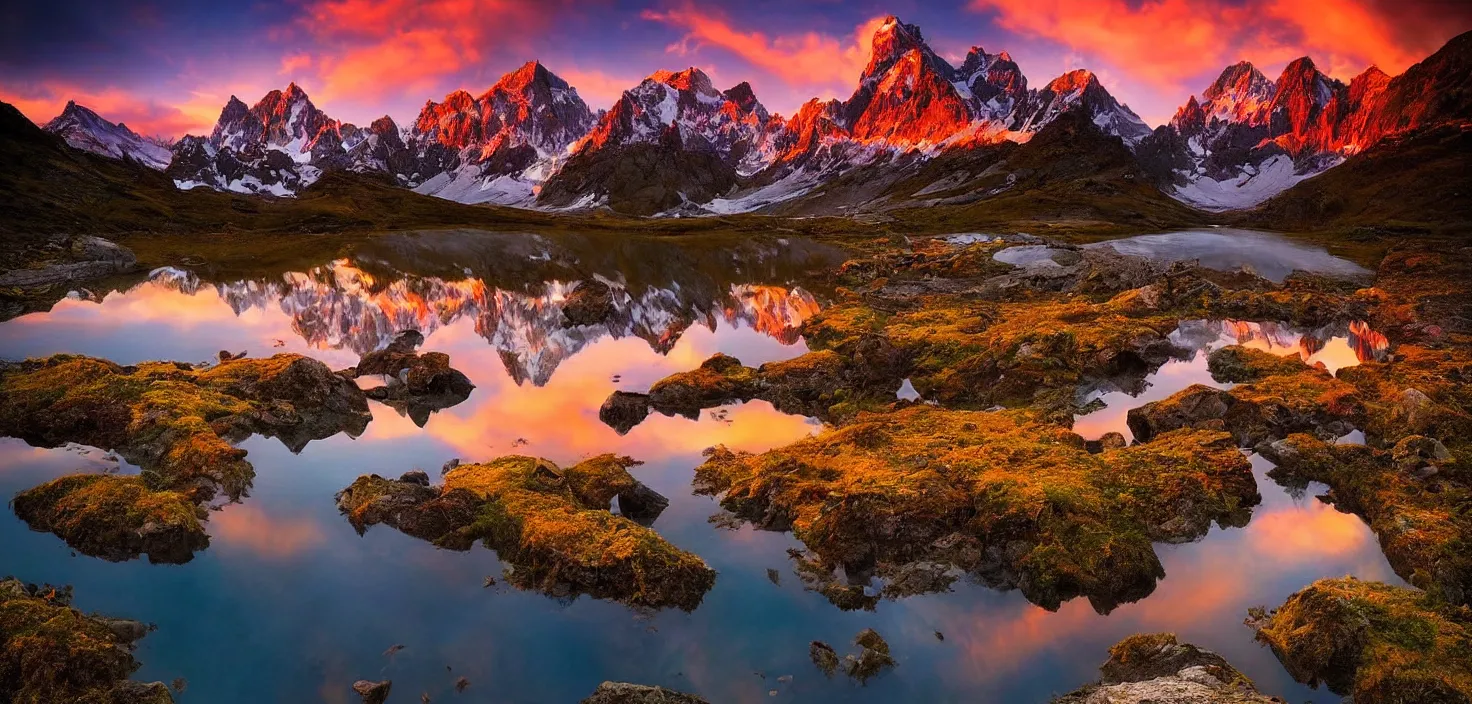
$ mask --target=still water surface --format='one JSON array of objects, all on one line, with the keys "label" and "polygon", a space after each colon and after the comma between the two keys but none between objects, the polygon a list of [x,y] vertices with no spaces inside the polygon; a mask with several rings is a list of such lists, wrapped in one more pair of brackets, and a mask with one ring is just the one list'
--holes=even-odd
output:
[{"label": "still water surface", "polygon": [[[352,680],[392,678],[395,701],[415,701],[422,691],[436,701],[574,702],[608,679],[663,685],[702,694],[713,701],[1043,701],[1093,679],[1109,645],[1130,633],[1167,630],[1223,654],[1268,692],[1295,702],[1338,699],[1295,683],[1241,623],[1248,606],[1273,605],[1316,578],[1349,574],[1398,583],[1365,524],[1316,500],[1323,486],[1293,497],[1264,475],[1270,464],[1252,457],[1263,499],[1246,528],[1216,529],[1198,543],[1158,547],[1167,575],[1151,596],[1102,616],[1079,598],[1053,613],[1029,604],[1020,595],[961,582],[949,593],[881,602],[875,612],[843,612],[801,586],[784,552],[798,543],[787,534],[714,527],[715,500],[691,495],[691,478],[702,449],[717,443],[758,452],[819,431],[819,424],[754,401],[689,419],[653,416],[622,437],[598,421],[597,408],[612,390],[644,391],[654,381],[724,351],[751,365],[804,353],[796,327],[822,305],[823,294],[805,286],[805,273],[830,264],[831,252],[780,239],[736,252],[697,250],[662,242],[594,262],[582,243],[543,238],[532,244],[462,233],[394,236],[379,248],[305,269],[223,281],[182,269],[163,269],[133,287],[0,323],[0,358],[79,352],[127,363],[150,359],[205,360],[218,350],[305,353],[342,368],[407,327],[426,332],[425,350],[445,351],[477,387],[467,402],[432,415],[423,427],[377,402],[365,433],[313,442],[298,454],[260,436],[242,443],[258,473],[249,497],[210,515],[211,546],[186,564],[111,563],[76,555],[51,534],[32,532],[9,511],[0,514],[1,573],[76,586],[78,607],[157,623],[138,651],[142,680],[189,680],[180,702],[353,702]],[[568,600],[483,582],[502,568],[491,550],[445,551],[382,526],[359,537],[337,511],[332,496],[360,474],[435,470],[452,457],[474,462],[510,453],[536,454],[564,464],[608,450],[644,460],[633,474],[672,501],[653,527],[668,540],[705,558],[719,577],[695,612],[638,613],[620,604],[583,597]],[[1125,410],[1195,383],[1213,383],[1205,370],[1205,348],[1239,341],[1341,367],[1367,352],[1345,331],[1291,331],[1264,321],[1186,321],[1179,336],[1204,351],[1166,365],[1141,388],[1098,392],[1108,408],[1078,419],[1077,431],[1089,438],[1124,427]],[[103,452],[32,448],[17,439],[0,439],[0,492],[8,496],[64,473],[112,470]],[[886,636],[900,665],[863,688],[843,678],[828,680],[808,661],[808,641],[825,640],[841,651],[866,626]],[[563,328],[560,303],[576,281],[596,276],[616,285],[618,312],[607,326]],[[452,690],[460,675],[471,681],[463,695]]]}]

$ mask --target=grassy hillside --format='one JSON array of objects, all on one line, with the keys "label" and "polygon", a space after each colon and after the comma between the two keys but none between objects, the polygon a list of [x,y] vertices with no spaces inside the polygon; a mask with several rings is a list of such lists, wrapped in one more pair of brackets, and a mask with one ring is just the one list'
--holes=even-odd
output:
[{"label": "grassy hillside", "polygon": [[1410,136],[1383,142],[1318,176],[1302,182],[1264,203],[1258,209],[1234,215],[1233,221],[1244,226],[1296,231],[1349,233],[1362,235],[1449,234],[1464,234],[1472,229],[1472,126],[1444,126]]}]

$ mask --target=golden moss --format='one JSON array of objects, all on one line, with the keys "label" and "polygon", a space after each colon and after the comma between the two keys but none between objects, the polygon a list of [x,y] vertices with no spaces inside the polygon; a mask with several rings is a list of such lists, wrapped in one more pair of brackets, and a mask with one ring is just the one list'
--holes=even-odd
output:
[{"label": "golden moss", "polygon": [[166,687],[160,683],[143,684],[126,679],[140,666],[130,653],[133,642],[147,631],[142,624],[87,615],[70,606],[70,587],[64,590],[48,587],[32,590],[13,578],[0,579],[0,700],[17,704],[52,704],[56,702],[108,702],[114,704],[166,704],[173,701]]},{"label": "golden moss", "polygon": [[[44,447],[76,442],[118,450],[124,457],[142,466],[149,486],[157,490],[180,488],[207,498],[217,486],[236,499],[254,475],[243,450],[232,447],[225,437],[254,431],[285,437],[320,430],[323,436],[368,419],[366,400],[349,382],[336,376],[321,363],[299,355],[284,354],[264,359],[234,360],[200,372],[182,363],[149,362],[127,367],[92,358],[64,354],[0,368],[0,434],[19,437]],[[334,417],[319,430],[313,420],[324,413]]]},{"label": "golden moss", "polygon": [[111,559],[126,559],[146,552],[155,561],[183,562],[208,544],[194,507],[221,491],[233,501],[243,496],[255,474],[243,451],[230,443],[254,431],[276,436],[291,446],[366,424],[370,416],[362,392],[321,363],[299,355],[279,355],[266,359],[229,361],[202,372],[182,363],[150,362],[125,367],[104,360],[72,355],[59,356],[0,366],[0,435],[19,437],[35,445],[52,446],[75,442],[114,450],[143,469],[140,477],[71,475],[24,493],[16,499],[16,511],[35,528],[50,530],[81,551]]},{"label": "golden moss", "polygon": [[200,520],[203,511],[185,495],[171,491],[152,491],[139,477],[111,475],[68,475],[19,493],[12,502],[17,515],[34,529],[52,532],[82,553],[112,560],[127,560],[147,553],[152,562],[187,562],[195,552],[208,546],[208,540]]},{"label": "golden moss", "polygon": [[464,548],[479,538],[513,568],[507,578],[518,586],[550,592],[584,592],[641,606],[693,609],[714,582],[714,574],[699,557],[674,547],[650,529],[608,509],[616,495],[624,512],[664,500],[635,480],[627,471],[635,460],[606,453],[563,470],[546,459],[510,455],[485,463],[460,465],[447,473],[442,489],[407,480],[391,481],[376,476],[360,478],[339,496],[339,507],[360,529],[379,521],[447,547]]},{"label": "golden moss", "polygon": [[1261,350],[1234,345],[1213,351],[1208,357],[1208,370],[1215,381],[1226,383],[1243,383],[1256,381],[1268,376],[1296,374],[1307,367],[1295,356],[1282,356]]},{"label": "golden moss", "polygon": [[1226,525],[1241,524],[1259,499],[1249,466],[1224,433],[1188,430],[1167,435],[1156,444],[1088,454],[1080,437],[1060,427],[1034,422],[1026,413],[955,411],[917,406],[889,413],[863,414],[850,424],[757,456],[716,448],[697,472],[697,491],[722,495],[723,508],[766,529],[792,529],[800,540],[830,565],[899,564],[922,559],[939,559],[980,574],[1002,575],[999,586],[1020,587],[1028,598],[1050,609],[1076,595],[1087,595],[1101,612],[1149,593],[1161,571],[1151,540],[1191,540],[1204,534],[1213,520]]},{"label": "golden moss", "polygon": [[1255,614],[1257,638],[1268,645],[1296,679],[1312,684],[1325,683],[1336,693],[1352,696],[1357,704],[1400,704],[1469,701],[1472,697],[1472,612],[1465,607],[1452,607],[1414,590],[1347,578],[1321,580],[1296,593],[1271,614]]},{"label": "golden moss", "polygon": [[1311,432],[1336,438],[1361,425],[1365,411],[1355,387],[1320,369],[1300,366],[1295,373],[1271,376],[1224,391],[1199,384],[1193,385],[1169,397],[1130,410],[1127,415],[1128,423],[1137,440],[1148,441],[1157,434],[1187,427],[1224,429],[1232,433],[1240,444],[1247,447],[1300,432]]}]

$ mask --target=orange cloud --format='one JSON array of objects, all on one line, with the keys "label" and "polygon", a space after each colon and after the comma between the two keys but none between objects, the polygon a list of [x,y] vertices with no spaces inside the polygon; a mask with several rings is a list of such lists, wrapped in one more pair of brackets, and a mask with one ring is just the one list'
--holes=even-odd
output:
[{"label": "orange cloud", "polygon": [[311,67],[312,61],[312,57],[308,54],[303,53],[285,56],[282,60],[279,73],[284,74],[291,74],[300,70]]},{"label": "orange cloud", "polygon": [[290,61],[292,68],[317,67],[318,98],[348,97],[362,99],[438,88],[440,81],[484,61],[484,48],[523,44],[558,15],[556,4],[535,4],[509,0],[447,0],[440,2],[418,2],[414,0],[323,0],[309,4],[293,27],[280,34],[301,33],[314,48],[311,52],[288,56],[282,62],[284,73]]},{"label": "orange cloud", "polygon": [[69,99],[89,108],[111,122],[122,122],[137,133],[147,136],[175,137],[187,132],[208,132],[218,117],[220,106],[208,107],[193,101],[173,105],[139,97],[132,93],[113,87],[90,89],[70,83],[48,81],[29,85],[9,85],[0,83],[0,101],[12,104],[36,124],[44,124],[60,114]]},{"label": "orange cloud", "polygon": [[1261,67],[1279,64],[1305,54],[1315,59],[1321,69],[1346,80],[1374,63],[1394,74],[1437,48],[1451,34],[1405,38],[1394,35],[1388,12],[1361,0],[1251,0],[1241,3],[1218,0],[1102,0],[970,0],[971,10],[992,15],[998,27],[1026,36],[1051,40],[1110,64],[1152,84],[1169,90],[1200,89],[1185,82],[1245,58]]},{"label": "orange cloud", "polygon": [[208,524],[218,547],[238,547],[268,559],[284,559],[321,545],[326,539],[321,527],[310,519],[273,517],[253,503],[231,505],[212,515]]},{"label": "orange cloud", "polygon": [[646,10],[640,15],[647,20],[656,21],[684,29],[687,33],[681,40],[667,48],[672,53],[685,55],[708,45],[731,52],[753,65],[789,83],[808,85],[855,81],[869,60],[872,35],[883,21],[882,17],[873,18],[858,26],[851,37],[845,39],[812,32],[770,37],[761,32],[745,32],[733,27],[722,15],[704,12],[690,3],[679,8],[662,11]]}]

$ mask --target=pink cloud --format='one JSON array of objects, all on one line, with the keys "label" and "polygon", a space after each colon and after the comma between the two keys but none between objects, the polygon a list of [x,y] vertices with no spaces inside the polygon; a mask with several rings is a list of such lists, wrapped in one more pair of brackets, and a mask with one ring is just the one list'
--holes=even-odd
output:
[{"label": "pink cloud", "polygon": [[667,50],[685,56],[709,45],[732,53],[746,62],[792,85],[819,85],[838,82],[854,83],[869,60],[872,36],[884,18],[873,18],[857,26],[850,37],[838,37],[810,32],[770,36],[758,31],[744,31],[735,27],[721,14],[702,11],[690,3],[678,8],[663,11],[645,10],[640,17],[682,29],[687,33]]},{"label": "pink cloud", "polygon": [[140,135],[173,138],[188,132],[208,131],[218,117],[220,104],[207,105],[197,100],[172,104],[138,96],[134,93],[110,86],[99,89],[89,88],[67,82],[45,81],[32,84],[0,84],[0,100],[12,104],[36,124],[44,124],[60,114],[69,100],[91,109],[110,122],[122,122]]},{"label": "pink cloud", "polygon": [[283,58],[283,73],[289,64],[296,69],[315,69],[314,97],[364,99],[438,90],[446,80],[483,63],[487,50],[526,47],[566,10],[562,2],[534,4],[510,0],[446,0],[439,2],[417,2],[413,0],[320,0],[307,4],[301,17],[291,27],[278,32],[281,37],[303,37],[312,50]]},{"label": "pink cloud", "polygon": [[1394,74],[1438,48],[1457,29],[1451,26],[1438,33],[1396,34],[1393,13],[1422,14],[1421,4],[1412,3],[1385,9],[1362,0],[1248,0],[1244,2],[1208,0],[970,0],[969,9],[992,15],[996,26],[1025,37],[1046,38],[1160,89],[1182,93],[1203,88],[1189,83],[1239,60],[1249,60],[1261,67],[1277,66],[1304,54],[1313,57],[1322,69],[1347,80],[1373,63]]}]

